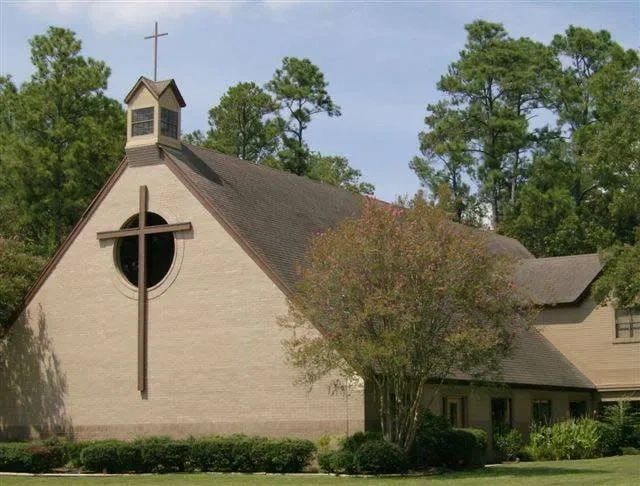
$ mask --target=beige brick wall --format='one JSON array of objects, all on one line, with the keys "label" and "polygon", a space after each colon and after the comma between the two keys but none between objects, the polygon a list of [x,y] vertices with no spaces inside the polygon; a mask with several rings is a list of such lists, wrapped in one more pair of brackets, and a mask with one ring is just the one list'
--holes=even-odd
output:
[{"label": "beige brick wall", "polygon": [[[24,432],[28,427],[36,434],[60,427],[71,427],[79,437],[130,437],[145,434],[169,434],[177,436],[238,432],[315,437],[325,433],[344,433],[348,410],[344,397],[329,395],[327,383],[318,384],[311,392],[293,384],[294,373],[285,362],[281,342],[287,335],[277,326],[276,317],[287,312],[284,295],[165,165],[128,167],[37,293],[20,320],[9,333],[8,352],[0,356],[0,433]],[[115,229],[138,210],[138,186],[145,184],[149,190],[149,210],[160,214],[169,222],[191,221],[194,233],[177,239],[177,257],[167,278],[149,292],[148,393],[142,395],[136,390],[137,350],[137,304],[135,288],[126,283],[114,266],[113,243],[98,243],[96,232]],[[348,405],[351,431],[362,429],[364,409],[362,394],[354,395]]]},{"label": "beige brick wall", "polygon": [[629,389],[640,389],[640,342],[616,342],[614,332],[614,309],[610,306],[598,306],[591,298],[587,298],[578,306],[570,306],[544,309],[540,314],[538,320],[538,328],[542,333],[549,340],[600,389],[624,388]]}]

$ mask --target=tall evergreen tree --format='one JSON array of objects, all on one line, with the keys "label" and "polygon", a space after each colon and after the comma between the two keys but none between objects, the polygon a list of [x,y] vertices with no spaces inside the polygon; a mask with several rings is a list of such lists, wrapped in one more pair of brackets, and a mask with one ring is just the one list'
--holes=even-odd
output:
[{"label": "tall evergreen tree", "polygon": [[[526,38],[511,39],[501,24],[478,20],[466,26],[467,42],[458,59],[450,65],[447,73],[441,77],[437,87],[446,95],[445,103],[428,107],[430,113],[425,120],[428,130],[421,135],[421,149],[431,155],[425,162],[434,165],[433,155],[446,159],[445,172],[450,172],[451,163],[460,171],[468,171],[465,167],[473,166],[482,199],[490,205],[494,225],[499,225],[507,207],[515,202],[517,190],[522,183],[531,150],[537,139],[529,128],[529,121],[547,97],[548,78],[556,67],[556,61],[546,46]],[[460,198],[460,186],[454,188],[452,183],[456,178],[449,177],[449,188],[454,200]],[[424,164],[419,162],[412,167],[425,177]],[[436,145],[436,141],[444,139],[446,143]],[[448,154],[438,153],[447,148]],[[461,217],[460,208],[455,212]]]},{"label": "tall evergreen tree", "polygon": [[221,98],[219,104],[211,108],[209,112],[209,124],[211,128],[208,133],[203,145],[234,156],[259,163],[272,154],[277,148],[280,129],[278,121],[272,116],[278,107],[269,94],[263,91],[259,86],[252,82],[242,82],[230,88]]},{"label": "tall evergreen tree", "polygon": [[37,35],[30,40],[31,58],[35,71],[30,80],[17,89],[6,78],[2,83],[2,154],[0,158],[0,206],[3,210],[3,231],[34,242],[41,253],[50,254],[66,235],[123,155],[125,131],[125,116],[120,104],[104,95],[110,71],[105,63],[81,55],[81,42],[71,30],[51,26],[44,35]]},{"label": "tall evergreen tree", "polygon": [[639,69],[638,54],[632,50],[625,50],[612,40],[608,31],[595,32],[571,26],[564,34],[555,36],[551,45],[562,64],[552,83],[551,98],[560,136],[542,145],[537,155],[518,200],[502,226],[503,231],[518,238],[537,255],[544,256],[591,252],[619,243],[633,244],[636,226],[640,223],[640,182],[638,173],[640,130],[637,113],[640,108]]},{"label": "tall evergreen tree", "polygon": [[275,100],[284,114],[283,119],[283,135],[282,140],[284,148],[279,154],[280,162],[284,169],[299,175],[305,175],[308,170],[309,149],[304,138],[304,133],[315,114],[324,113],[331,117],[341,115],[340,108],[334,103],[327,90],[327,83],[321,70],[308,59],[300,59],[293,57],[285,57],[280,68],[276,70],[272,80],[267,83],[266,88],[272,93]]}]

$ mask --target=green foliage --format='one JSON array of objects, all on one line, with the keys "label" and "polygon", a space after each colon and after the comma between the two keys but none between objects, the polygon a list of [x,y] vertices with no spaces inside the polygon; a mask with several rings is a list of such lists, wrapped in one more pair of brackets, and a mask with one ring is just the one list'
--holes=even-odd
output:
[{"label": "green foliage", "polygon": [[374,190],[374,186],[369,183],[359,181],[363,174],[359,170],[352,168],[345,157],[339,156],[324,156],[318,153],[312,153],[309,158],[307,175],[309,178],[323,182],[343,188],[355,193],[366,194],[373,194]]},{"label": "green foliage", "polygon": [[[316,237],[310,247],[295,298],[291,302],[289,315],[280,320],[281,325],[291,331],[291,338],[284,342],[289,362],[300,371],[299,381],[311,385],[334,369],[350,377],[355,371],[371,386],[379,411],[384,439],[408,450],[415,436],[416,420],[428,380],[438,380],[450,375],[452,369],[486,377],[499,371],[499,363],[510,346],[514,322],[525,326],[534,316],[511,284],[511,263],[487,252],[486,234],[451,222],[447,215],[418,198],[403,208],[366,201],[358,218],[345,220],[335,228]],[[307,332],[313,326],[324,330],[322,334]]]},{"label": "green foliage", "polygon": [[359,447],[354,456],[354,467],[358,472],[368,474],[389,474],[406,472],[408,465],[407,455],[398,445],[381,440],[371,440],[365,442]]},{"label": "green foliage", "polygon": [[[211,128],[202,144],[215,150],[257,163],[262,161],[276,150],[281,129],[279,122],[273,117],[278,105],[272,100],[271,96],[253,82],[242,82],[230,88],[221,98],[218,104],[209,110],[209,124]],[[198,138],[196,133],[193,138]]]},{"label": "green foliage", "polygon": [[37,35],[30,40],[31,58],[35,71],[30,80],[17,89],[6,77],[0,80],[2,151],[0,155],[0,234],[19,237],[33,242],[42,254],[49,255],[65,236],[122,157],[125,137],[125,116],[120,104],[104,95],[110,70],[103,62],[81,56],[81,43],[72,31],[51,26],[45,34]]},{"label": "green foliage", "polygon": [[354,453],[350,450],[342,450],[329,451],[318,455],[318,463],[321,470],[328,473],[341,474],[354,474],[356,471],[354,463]]},{"label": "green foliage", "polygon": [[33,254],[25,244],[15,239],[3,239],[0,235],[0,339],[10,323],[10,319],[17,310],[27,290],[34,282],[44,265],[44,259]]},{"label": "green foliage", "polygon": [[81,454],[81,463],[85,470],[93,471],[124,472],[129,471],[163,473],[189,471],[247,472],[271,472],[276,473],[299,472],[308,464],[315,450],[314,444],[308,440],[296,439],[272,439],[239,435],[225,437],[215,437],[203,439],[175,440],[168,438],[154,438],[140,439],[132,442],[106,441],[85,447]]},{"label": "green foliage", "polygon": [[617,308],[631,308],[640,307],[640,263],[640,226],[636,230],[636,241],[634,245],[615,245],[605,253],[606,266],[602,276],[596,281],[593,287],[594,297],[601,302],[609,301]]},{"label": "green foliage", "polygon": [[523,437],[519,430],[513,428],[507,431],[497,431],[493,437],[493,443],[497,457],[501,460],[512,461],[517,459],[524,444]]},{"label": "green foliage", "polygon": [[411,451],[412,462],[417,468],[421,469],[431,466],[446,466],[452,468],[470,467],[484,464],[487,445],[487,437],[484,431],[477,429],[454,429],[445,418],[426,412],[421,415],[419,425],[417,430],[415,443]]},{"label": "green foliage", "polygon": [[366,432],[357,432],[354,434],[345,438],[342,444],[342,449],[353,453],[357,452],[360,447],[365,443],[371,441],[381,440],[383,435],[379,432],[373,431],[368,431]]},{"label": "green foliage", "polygon": [[281,123],[283,132],[282,139],[284,147],[279,154],[279,158],[284,169],[299,175],[305,175],[308,171],[309,150],[304,137],[304,133],[315,114],[324,113],[331,117],[341,115],[340,109],[333,101],[327,91],[328,84],[319,68],[308,59],[300,59],[293,57],[285,57],[282,62],[282,66],[277,69],[271,81],[267,83],[266,88],[273,96],[281,111],[285,113]]},{"label": "green foliage", "polygon": [[601,424],[600,428],[601,438],[600,449],[603,455],[615,455],[620,454],[623,447],[635,447],[640,448],[640,413],[632,408],[628,401],[620,401],[615,403],[605,405],[601,415]]},{"label": "green foliage", "polygon": [[597,457],[599,453],[601,432],[598,422],[590,419],[573,419],[551,425],[534,425],[531,430],[529,450],[535,460],[566,460],[585,459]]},{"label": "green foliage", "polygon": [[5,472],[15,472],[38,473],[50,471],[51,469],[64,465],[64,457],[55,449],[39,443],[0,443],[0,471]]}]

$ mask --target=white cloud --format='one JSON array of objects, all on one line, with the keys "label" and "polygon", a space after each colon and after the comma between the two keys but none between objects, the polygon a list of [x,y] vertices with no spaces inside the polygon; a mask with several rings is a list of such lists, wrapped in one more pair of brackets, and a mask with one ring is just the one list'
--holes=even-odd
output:
[{"label": "white cloud", "polygon": [[99,1],[67,0],[45,1],[34,0],[24,2],[20,4],[24,11],[30,14],[43,16],[49,19],[65,21],[84,17],[88,20],[93,29],[100,33],[107,33],[120,30],[140,29],[140,25],[146,25],[156,20],[165,25],[199,13],[207,12],[225,16],[230,15],[233,7],[245,2],[241,0],[181,0],[163,1],[141,0],[105,0]]}]

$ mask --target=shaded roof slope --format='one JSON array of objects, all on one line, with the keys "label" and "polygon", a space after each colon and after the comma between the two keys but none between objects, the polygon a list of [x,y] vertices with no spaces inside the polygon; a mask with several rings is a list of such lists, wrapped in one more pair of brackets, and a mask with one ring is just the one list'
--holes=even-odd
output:
[{"label": "shaded roof slope", "polygon": [[[182,150],[163,147],[165,151],[206,198],[266,262],[290,289],[295,285],[298,267],[304,262],[304,254],[314,234],[335,226],[341,219],[358,215],[362,197],[335,186],[321,183],[283,171],[261,166],[207,149],[184,144]],[[491,233],[489,241],[489,250],[499,254],[507,254],[517,258],[531,258],[532,256],[523,245],[514,239]]]},{"label": "shaded roof slope", "polygon": [[597,254],[578,255],[521,260],[518,264],[515,276],[515,283],[538,305],[545,305],[566,304],[575,302],[583,295],[593,280],[600,274],[604,265]]},{"label": "shaded roof slope", "polygon": [[[556,387],[586,389],[595,389],[595,385],[583,374],[550,342],[538,331],[534,328],[528,329],[518,329],[515,334],[512,351],[502,362],[502,373],[497,381],[514,385]],[[471,380],[471,376],[459,373],[454,373],[451,378],[459,380]]]}]

